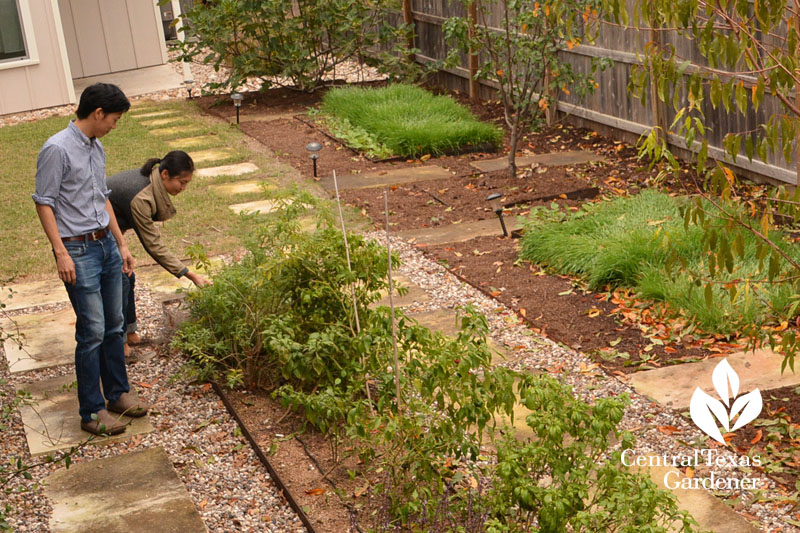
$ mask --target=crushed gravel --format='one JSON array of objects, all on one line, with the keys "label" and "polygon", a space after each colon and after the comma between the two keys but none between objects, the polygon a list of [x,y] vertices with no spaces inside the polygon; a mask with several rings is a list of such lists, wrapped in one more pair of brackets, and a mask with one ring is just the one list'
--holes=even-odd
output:
[{"label": "crushed gravel", "polygon": [[[73,463],[79,463],[159,446],[164,448],[209,531],[304,532],[305,528],[277,491],[269,475],[254,453],[220,400],[209,385],[195,385],[182,380],[173,380],[185,360],[179,354],[171,353],[165,346],[137,346],[140,360],[127,366],[132,387],[153,407],[149,418],[156,431],[114,444],[84,447],[73,458]],[[15,510],[8,523],[19,532],[47,532],[52,507],[42,490],[41,482],[54,471],[63,468],[63,464],[39,466],[31,470],[32,480],[19,478],[10,484],[11,494],[0,494],[0,505],[9,502]],[[146,283],[137,284],[137,311],[142,336],[149,339],[163,338],[167,331],[167,321],[162,304],[152,298]],[[74,373],[72,364],[11,375],[6,364],[0,370],[0,390],[7,393],[2,399],[3,406],[8,404],[16,385]],[[27,448],[21,419],[16,413],[0,440],[0,454],[3,458],[22,457],[26,464],[32,464]],[[76,413],[75,424],[80,423]]]},{"label": "crushed gravel", "polygon": [[[407,276],[410,281],[422,287],[431,299],[425,302],[416,302],[406,309],[408,313],[457,308],[469,304],[485,315],[489,323],[491,338],[515,355],[502,364],[514,370],[544,372],[555,376],[572,387],[575,395],[590,403],[600,398],[627,394],[631,400],[621,423],[621,428],[632,432],[637,437],[633,455],[692,455],[695,449],[715,449],[715,457],[742,459],[734,452],[709,444],[709,439],[684,416],[646,398],[617,377],[608,375],[587,356],[532,332],[512,310],[451,274],[441,265],[425,256],[419,249],[399,238],[392,237],[391,249],[401,257],[402,264],[397,273]],[[800,532],[800,528],[792,526],[786,519],[799,520],[798,513],[772,480],[755,472],[725,465],[697,468],[697,475],[740,479],[745,476],[758,480],[759,491],[731,489],[715,491],[716,496],[731,503],[733,508],[747,521],[757,520],[762,531]],[[386,232],[378,231],[366,235],[385,246]]]}]

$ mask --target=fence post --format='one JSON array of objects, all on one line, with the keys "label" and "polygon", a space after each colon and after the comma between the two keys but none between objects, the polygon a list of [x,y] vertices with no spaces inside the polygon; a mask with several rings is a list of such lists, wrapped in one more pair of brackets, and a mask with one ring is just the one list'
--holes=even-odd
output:
[{"label": "fence post", "polygon": [[415,56],[410,50],[414,48],[414,37],[415,31],[414,20],[411,3],[411,0],[402,0],[402,10],[404,23],[411,28],[411,33],[408,34],[407,41],[408,52],[407,57],[409,62],[415,61]]},{"label": "fence post", "polygon": [[[668,141],[666,121],[666,111],[664,102],[661,102],[658,97],[658,89],[652,66],[650,72],[650,102],[652,122],[654,128],[658,128],[658,137],[665,142]],[[661,48],[661,32],[656,28],[650,28],[649,33],[652,46]]]},{"label": "fence post", "polygon": [[[480,103],[480,98],[479,92],[480,84],[476,78],[478,71],[478,51],[474,49],[470,45],[469,54],[469,90],[470,100],[475,103]],[[478,0],[474,0],[469,6],[468,11],[470,22],[469,30],[470,34],[470,42],[475,37],[475,29],[478,23],[477,8]]]}]

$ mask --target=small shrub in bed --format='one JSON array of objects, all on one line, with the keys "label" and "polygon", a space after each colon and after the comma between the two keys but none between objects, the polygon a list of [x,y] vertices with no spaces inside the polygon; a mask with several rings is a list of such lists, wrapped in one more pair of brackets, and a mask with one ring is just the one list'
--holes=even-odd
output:
[{"label": "small shrub in bed", "polygon": [[478,150],[495,150],[502,140],[502,132],[496,126],[478,121],[469,110],[446,96],[436,96],[418,87],[401,84],[395,84],[381,88],[369,88],[349,87],[332,89],[326,93],[321,109],[334,133],[345,141],[354,143],[354,148],[366,151],[370,156],[385,157],[391,155],[407,157],[421,156],[427,154],[438,155]]}]

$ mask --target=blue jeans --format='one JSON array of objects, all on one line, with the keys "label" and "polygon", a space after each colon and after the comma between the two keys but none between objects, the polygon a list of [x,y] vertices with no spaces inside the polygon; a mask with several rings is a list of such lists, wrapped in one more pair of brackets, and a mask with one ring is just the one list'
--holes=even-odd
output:
[{"label": "blue jeans", "polygon": [[138,329],[135,302],[135,273],[131,272],[130,276],[123,273],[122,278],[123,287],[122,290],[122,299],[124,322],[124,333],[126,334],[134,332]]},{"label": "blue jeans", "polygon": [[76,315],[76,335],[75,367],[78,387],[79,411],[82,421],[89,422],[92,414],[106,408],[105,400],[116,401],[122,394],[130,390],[124,358],[123,347],[122,278],[122,261],[115,239],[109,234],[104,238],[94,241],[69,241],[64,244],[75,265],[76,284],[64,283]]}]

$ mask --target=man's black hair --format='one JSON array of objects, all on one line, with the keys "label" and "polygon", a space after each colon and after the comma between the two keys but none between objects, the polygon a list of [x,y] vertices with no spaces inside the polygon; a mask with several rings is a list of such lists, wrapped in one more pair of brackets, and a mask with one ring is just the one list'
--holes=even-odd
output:
[{"label": "man's black hair", "polygon": [[130,102],[120,88],[115,85],[106,83],[95,83],[85,89],[81,95],[79,104],[76,114],[78,119],[85,119],[98,108],[102,109],[106,114],[127,111],[130,107]]}]

